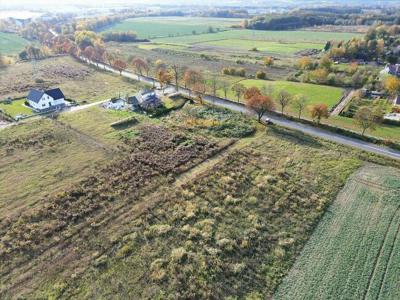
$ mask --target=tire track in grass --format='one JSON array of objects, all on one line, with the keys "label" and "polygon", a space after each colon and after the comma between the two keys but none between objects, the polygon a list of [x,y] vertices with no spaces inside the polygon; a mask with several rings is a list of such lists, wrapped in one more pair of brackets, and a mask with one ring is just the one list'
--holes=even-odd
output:
[{"label": "tire track in grass", "polygon": [[[380,299],[381,294],[384,283],[386,281],[389,267],[393,258],[394,254],[394,250],[396,243],[399,239],[400,229],[400,222],[399,222],[394,240],[391,246],[390,251],[389,259],[388,260],[385,267],[384,273],[381,280],[378,293],[377,298]],[[397,211],[399,211],[400,205],[399,205],[397,209]]]},{"label": "tire track in grass", "polygon": [[358,243],[356,254],[352,260],[352,266],[349,272],[347,277],[346,282],[344,289],[344,294],[343,292],[340,298],[341,299],[345,300],[347,296],[348,297],[349,297],[348,292],[350,292],[352,286],[351,284],[351,280],[356,276],[357,272],[356,267],[358,267],[357,263],[356,263],[365,249],[367,248],[365,244],[367,243],[367,238],[366,240],[367,234],[368,234],[371,227],[369,226],[364,226],[360,243]]},{"label": "tire track in grass", "polygon": [[374,261],[373,266],[373,271],[370,275],[368,281],[367,287],[364,291],[364,293],[362,299],[367,299],[367,297],[370,292],[373,278],[376,276],[378,265],[379,258],[383,255],[384,249],[384,247],[383,247],[386,243],[386,241],[390,231],[390,228],[395,217],[400,208],[400,205],[398,205],[395,211],[390,220],[386,229],[382,243],[380,245],[378,253],[375,258]]}]

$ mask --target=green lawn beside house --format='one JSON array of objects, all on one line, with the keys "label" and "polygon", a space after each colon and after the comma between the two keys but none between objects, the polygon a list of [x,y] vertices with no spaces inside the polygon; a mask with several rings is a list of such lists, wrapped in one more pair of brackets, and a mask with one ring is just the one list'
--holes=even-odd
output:
[{"label": "green lawn beside house", "polygon": [[13,102],[11,104],[7,104],[3,102],[0,102],[0,110],[14,118],[18,115],[27,115],[29,116],[34,114],[33,110],[23,104],[26,100],[25,98],[23,99],[11,101]]}]

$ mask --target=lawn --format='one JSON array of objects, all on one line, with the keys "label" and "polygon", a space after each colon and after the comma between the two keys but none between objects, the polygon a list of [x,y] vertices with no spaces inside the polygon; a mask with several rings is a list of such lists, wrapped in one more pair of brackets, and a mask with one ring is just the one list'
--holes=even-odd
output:
[{"label": "lawn", "polygon": [[7,114],[14,118],[18,115],[25,115],[30,116],[28,115],[32,115],[35,113],[30,108],[25,106],[24,103],[27,99],[19,99],[21,100],[16,100],[11,103],[12,104],[7,104],[3,102],[0,102],[0,110],[2,110]]},{"label": "lawn", "polygon": [[140,18],[134,18],[125,20],[106,29],[106,31],[135,31],[138,35],[139,38],[146,38],[150,39],[164,37],[191,35],[194,31],[198,34],[203,33],[207,33],[210,26],[215,30],[227,30],[231,26],[240,24],[241,19],[206,18],[194,17],[144,17]]},{"label": "lawn", "polygon": [[399,275],[400,261],[400,203],[398,195],[400,188],[400,173],[398,169],[387,168],[369,165],[363,168],[356,173],[341,192],[318,226],[291,270],[276,293],[274,299],[400,299]]},{"label": "lawn", "polygon": [[12,55],[16,54],[21,51],[27,46],[29,42],[16,34],[0,32],[0,53],[3,54],[8,55]]},{"label": "lawn", "polygon": [[[300,94],[304,95],[308,100],[308,105],[319,103],[324,103],[331,107],[335,105],[340,99],[344,90],[340,88],[328,86],[304,83],[295,82],[287,81],[270,81],[250,79],[245,80],[239,82],[244,85],[248,88],[253,86],[257,87],[261,90],[265,87],[272,86],[275,96],[281,90],[285,90],[294,96]],[[235,96],[233,91],[230,90],[228,94],[229,98],[236,101],[237,100]],[[218,95],[223,96],[223,92],[220,90]]]}]

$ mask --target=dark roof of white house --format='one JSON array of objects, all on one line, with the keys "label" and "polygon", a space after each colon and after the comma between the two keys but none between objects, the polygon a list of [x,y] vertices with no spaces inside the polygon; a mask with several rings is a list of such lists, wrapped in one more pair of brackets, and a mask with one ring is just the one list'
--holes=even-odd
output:
[{"label": "dark roof of white house", "polygon": [[62,92],[59,88],[55,88],[55,89],[48,90],[44,92],[46,94],[50,96],[55,100],[61,99],[65,98],[64,94]]},{"label": "dark roof of white house", "polygon": [[36,103],[38,103],[42,97],[44,93],[43,91],[39,91],[39,90],[32,89],[31,91],[30,89],[29,95],[28,93],[27,99],[32,101]]},{"label": "dark roof of white house", "polygon": [[54,100],[62,99],[66,97],[64,95],[62,92],[59,88],[54,88],[56,89],[53,89],[45,91],[41,91],[34,89],[30,90],[29,95],[28,93],[27,99],[36,103],[38,103],[44,94],[51,96]]}]

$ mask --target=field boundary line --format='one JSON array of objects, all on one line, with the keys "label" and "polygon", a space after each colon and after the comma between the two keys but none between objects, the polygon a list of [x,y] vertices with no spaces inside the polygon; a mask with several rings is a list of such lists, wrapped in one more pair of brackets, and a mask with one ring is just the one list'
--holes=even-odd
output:
[{"label": "field boundary line", "polygon": [[[387,272],[391,261],[394,253],[393,251],[397,240],[398,240],[400,231],[400,224],[399,222],[395,237],[392,244],[391,245],[389,258],[386,264],[383,276],[382,277],[379,287],[378,296],[378,300],[380,297],[383,285],[387,276]],[[400,205],[398,208],[399,209]]]},{"label": "field boundary line", "polygon": [[365,300],[370,291],[372,281],[376,274],[378,265],[378,261],[382,254],[384,247],[383,247],[387,239],[387,238],[390,228],[392,225],[393,220],[397,214],[400,208],[400,205],[398,205],[389,222],[385,232],[384,237],[380,246],[377,254],[375,257],[373,267],[374,265],[373,270],[369,277],[367,286],[364,292],[364,296],[361,298]]},{"label": "field boundary line", "polygon": [[400,191],[400,188],[390,188],[386,186],[376,183],[372,181],[360,178],[355,178],[355,182],[356,180],[357,182],[368,186],[372,188],[378,189],[385,192],[396,191]]}]

